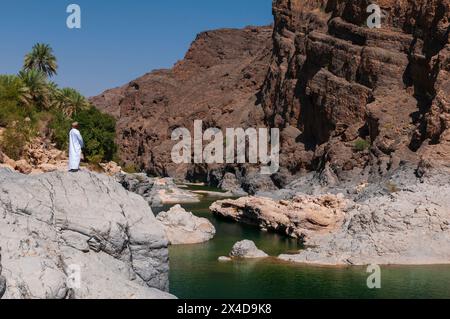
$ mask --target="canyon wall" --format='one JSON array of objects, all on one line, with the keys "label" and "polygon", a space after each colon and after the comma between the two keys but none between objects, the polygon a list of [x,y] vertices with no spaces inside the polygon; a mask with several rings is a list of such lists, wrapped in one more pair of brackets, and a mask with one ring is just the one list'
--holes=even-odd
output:
[{"label": "canyon wall", "polygon": [[273,8],[275,20],[273,39],[273,54],[269,71],[262,89],[262,101],[266,120],[269,125],[288,129],[282,147],[282,165],[294,174],[303,170],[320,170],[325,168],[342,179],[355,174],[365,168],[373,173],[382,174],[399,166],[402,161],[418,162],[425,157],[430,161],[438,159],[448,163],[450,122],[448,96],[450,91],[449,70],[449,24],[450,4],[449,0],[417,1],[377,1],[383,13],[381,30],[367,28],[367,7],[372,1],[346,1],[334,0],[326,1],[276,0]]},{"label": "canyon wall", "polygon": [[192,131],[194,120],[202,120],[204,129],[211,127],[226,128],[258,126],[264,122],[264,115],[261,105],[258,105],[257,94],[264,81],[271,55],[272,27],[249,27],[242,30],[226,29],[201,33],[192,44],[184,59],[176,64],[173,69],[154,71],[120,88],[110,90],[90,100],[98,108],[113,115],[118,119],[117,130],[117,141],[120,147],[121,159],[127,164],[135,164],[139,170],[144,170],[150,174],[184,178],[189,175],[194,179],[203,179],[212,168],[204,166],[179,165],[172,163],[170,151],[177,142],[171,141],[171,132],[178,127],[186,127]]},{"label": "canyon wall", "polygon": [[[110,90],[91,100],[96,106],[118,118],[118,140],[122,161],[135,164],[150,174],[165,175],[203,181],[219,186],[224,176],[236,175],[236,182],[249,192],[257,189],[269,190],[275,186],[283,187],[296,176],[312,171],[325,172],[326,181],[351,180],[358,176],[382,176],[406,162],[448,165],[450,153],[450,121],[448,96],[450,91],[449,0],[423,0],[377,1],[383,12],[381,29],[368,29],[366,9],[372,0],[277,0],[273,2],[274,26],[239,30],[220,30],[201,33],[194,42],[185,58],[172,69],[152,72],[120,88]],[[170,150],[175,143],[169,140],[172,130],[180,126],[192,129],[194,119],[204,120],[204,127],[278,127],[282,129],[281,170],[270,178],[258,176],[254,166],[174,165],[170,158]]]}]

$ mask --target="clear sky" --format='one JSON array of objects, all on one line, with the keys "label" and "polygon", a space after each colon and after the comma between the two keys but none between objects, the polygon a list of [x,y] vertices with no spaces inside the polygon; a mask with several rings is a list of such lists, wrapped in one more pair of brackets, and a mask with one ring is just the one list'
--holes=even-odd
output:
[{"label": "clear sky", "polygon": [[[61,86],[74,87],[87,96],[97,95],[106,89],[122,85],[133,79],[154,69],[171,67],[176,61],[181,60],[198,32],[225,27],[240,28],[249,25],[267,25],[272,23],[271,0],[69,0],[0,0],[0,74],[14,74],[21,68],[24,56],[36,42],[48,43],[52,46],[58,59],[59,68],[58,76],[53,79]],[[69,15],[66,11],[67,6],[73,3],[80,5],[82,14],[82,29],[67,29],[66,20]]]}]

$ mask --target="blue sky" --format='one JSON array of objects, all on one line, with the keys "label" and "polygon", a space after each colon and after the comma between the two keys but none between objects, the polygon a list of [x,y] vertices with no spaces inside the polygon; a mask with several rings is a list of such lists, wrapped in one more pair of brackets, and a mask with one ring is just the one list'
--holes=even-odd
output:
[{"label": "blue sky", "polygon": [[[133,79],[154,69],[168,68],[183,57],[198,32],[225,27],[240,28],[249,25],[267,25],[272,23],[271,0],[70,0],[16,0],[12,1],[0,0],[0,73],[16,73],[21,68],[24,56],[36,42],[48,43],[52,46],[58,59],[59,68],[58,76],[53,79],[61,86],[71,86],[88,96],[96,95],[106,89],[122,85]],[[66,9],[71,2],[80,5],[82,12],[82,30],[69,30],[66,25],[67,14]]]}]

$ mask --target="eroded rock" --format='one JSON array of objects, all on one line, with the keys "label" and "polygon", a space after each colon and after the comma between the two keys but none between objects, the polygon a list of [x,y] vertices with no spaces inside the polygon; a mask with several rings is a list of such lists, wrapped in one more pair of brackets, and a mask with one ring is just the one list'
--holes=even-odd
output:
[{"label": "eroded rock", "polygon": [[200,201],[199,196],[186,190],[179,188],[171,178],[155,178],[149,177],[145,174],[127,174],[122,172],[114,177],[124,188],[141,196],[153,207],[160,207],[166,204],[175,204],[196,203]]},{"label": "eroded rock", "polygon": [[152,175],[185,178],[189,174],[205,182],[209,172],[214,169],[214,165],[177,165],[171,159],[171,151],[176,142],[171,141],[172,130],[177,127],[185,127],[193,132],[194,120],[202,119],[207,127],[250,127],[262,122],[262,110],[257,104],[257,93],[263,82],[267,70],[271,48],[272,27],[249,27],[242,30],[232,29],[217,30],[200,33],[192,44],[184,59],[168,70],[161,70],[149,73],[119,88],[106,91],[90,100],[95,106],[119,119],[117,125],[117,140],[120,149],[121,159],[127,163],[137,165]]},{"label": "eroded rock", "polygon": [[[118,137],[122,159],[130,163],[137,163],[155,175],[184,178],[230,189],[242,189],[252,195],[259,191],[273,191],[274,186],[283,187],[305,172],[326,170],[322,175],[322,183],[338,183],[359,176],[360,170],[368,170],[371,176],[387,176],[403,162],[417,163],[424,157],[436,162],[447,163],[449,150],[450,105],[448,99],[450,87],[450,50],[448,24],[450,5],[448,0],[377,1],[383,11],[382,29],[370,29],[367,25],[367,7],[374,1],[362,0],[275,0],[273,4],[274,28],[247,28],[243,30],[219,30],[201,33],[193,43],[185,58],[172,69],[152,72],[120,88],[109,90],[91,100],[95,105],[118,118]],[[192,130],[192,122],[200,117],[207,127],[278,127],[281,131],[280,175],[258,178],[247,165],[174,165],[170,160],[170,133],[174,128],[185,127]]]},{"label": "eroded rock", "polygon": [[[172,297],[163,291],[168,291],[168,241],[162,226],[153,215],[147,203],[139,196],[128,192],[112,179],[105,176],[83,171],[76,174],[57,172],[33,176],[27,176],[0,169],[0,238],[2,274],[6,279],[7,287],[4,298],[165,298]],[[68,270],[73,266],[79,270],[80,284],[77,288],[70,285],[68,279]]]},{"label": "eroded rock", "polygon": [[316,196],[298,195],[291,200],[274,200],[269,198],[259,197],[245,197],[235,200],[229,200],[217,201],[209,208],[214,214],[240,222],[259,227],[260,229],[273,231],[296,238],[303,239],[311,233],[320,232],[329,232],[340,227],[344,219],[347,202],[342,195],[328,195]]},{"label": "eroded rock", "polygon": [[23,174],[29,174],[32,172],[33,168],[26,160],[22,159],[16,162],[15,161],[15,165],[14,169]]},{"label": "eroded rock", "polygon": [[450,264],[450,174],[444,170],[439,171],[435,170],[420,178],[415,177],[411,168],[402,168],[388,178],[376,183],[368,184],[357,198],[357,203],[345,214],[345,220],[339,228],[327,234],[319,233],[311,234],[306,243],[314,247],[301,251],[295,255],[281,255],[280,259],[302,263],[337,265],[395,264]]},{"label": "eroded rock", "polygon": [[122,168],[116,163],[112,161],[109,162],[100,164],[100,165],[105,173],[110,176],[114,176],[122,172]]},{"label": "eroded rock", "polygon": [[248,259],[265,258],[269,256],[266,253],[261,250],[259,250],[254,242],[249,240],[244,240],[239,242],[234,245],[231,252],[230,253],[230,257],[235,258],[243,258]]},{"label": "eroded rock", "polygon": [[171,245],[190,244],[196,244],[206,242],[212,239],[217,231],[209,220],[205,218],[200,218],[185,210],[180,205],[176,205],[169,210],[169,211],[158,214],[157,219],[162,223],[170,243]]}]

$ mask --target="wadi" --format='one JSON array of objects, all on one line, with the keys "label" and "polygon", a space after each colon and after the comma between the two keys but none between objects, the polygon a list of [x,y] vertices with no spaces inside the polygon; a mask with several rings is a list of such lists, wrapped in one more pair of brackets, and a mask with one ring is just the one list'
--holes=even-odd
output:
[{"label": "wadi", "polygon": [[[171,159],[176,164],[189,164],[193,163],[198,164],[244,164],[246,163],[262,165],[261,174],[266,175],[271,175],[277,173],[279,168],[279,129],[270,129],[270,139],[267,128],[247,128],[245,131],[241,128],[226,128],[225,139],[224,134],[219,128],[209,128],[202,134],[203,122],[199,120],[194,122],[194,134],[193,141],[190,132],[187,128],[178,128],[173,131],[171,137],[172,141],[178,141],[181,137],[181,141],[174,146],[171,153]],[[204,146],[205,141],[210,143]],[[270,163],[270,166],[264,166]],[[192,159],[192,152],[194,155]]]},{"label": "wadi", "polygon": [[[196,36],[183,59],[169,69],[153,70],[126,84],[87,99],[74,89],[61,88],[52,82],[57,71],[56,56],[49,45],[36,44],[16,75],[0,76],[0,298],[262,298],[449,298],[450,264],[450,0],[377,1],[382,13],[375,27],[367,23],[373,20],[372,0],[274,0],[272,5],[273,25],[205,31]],[[68,173],[67,134],[72,122],[79,122],[85,145],[81,170]],[[183,305],[177,312],[209,316],[212,308]],[[80,269],[81,286],[72,287],[69,269]]]}]

